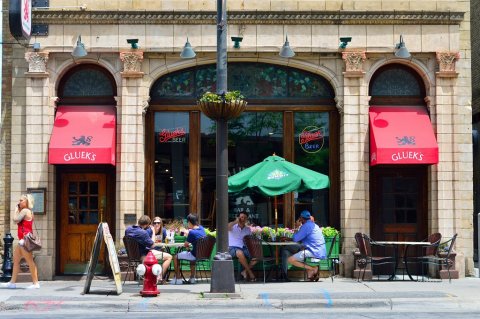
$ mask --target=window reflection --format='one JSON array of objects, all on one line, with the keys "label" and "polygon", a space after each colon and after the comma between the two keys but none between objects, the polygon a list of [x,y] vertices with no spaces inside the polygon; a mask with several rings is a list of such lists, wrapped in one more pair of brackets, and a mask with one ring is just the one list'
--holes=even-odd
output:
[{"label": "window reflection", "polygon": [[188,196],[189,176],[189,150],[188,146],[189,136],[189,114],[186,112],[157,112],[155,115],[155,177],[155,215],[167,218],[183,218],[189,213],[189,200]]}]

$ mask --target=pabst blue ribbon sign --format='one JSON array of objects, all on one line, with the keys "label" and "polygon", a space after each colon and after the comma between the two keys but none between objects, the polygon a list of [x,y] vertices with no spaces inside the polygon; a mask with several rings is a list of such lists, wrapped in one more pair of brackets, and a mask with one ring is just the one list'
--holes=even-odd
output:
[{"label": "pabst blue ribbon sign", "polygon": [[324,142],[324,129],[320,127],[314,126],[307,126],[302,131],[299,136],[299,143],[301,147],[305,152],[310,153],[315,153],[319,151],[323,148]]}]

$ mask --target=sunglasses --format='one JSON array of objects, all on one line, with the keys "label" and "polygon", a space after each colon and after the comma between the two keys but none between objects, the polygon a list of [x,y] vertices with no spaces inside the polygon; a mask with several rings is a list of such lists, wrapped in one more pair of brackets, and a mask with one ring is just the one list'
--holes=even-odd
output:
[{"label": "sunglasses", "polygon": [[153,222],[154,226],[156,224],[162,224],[159,222]]}]

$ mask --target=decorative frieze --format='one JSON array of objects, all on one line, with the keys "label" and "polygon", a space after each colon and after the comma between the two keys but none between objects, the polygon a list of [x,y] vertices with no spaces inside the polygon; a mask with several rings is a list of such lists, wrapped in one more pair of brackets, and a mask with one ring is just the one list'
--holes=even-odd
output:
[{"label": "decorative frieze", "polygon": [[343,51],[342,54],[342,58],[345,62],[345,72],[343,72],[345,77],[362,77],[365,73],[363,69],[363,63],[366,59],[365,51]]},{"label": "decorative frieze", "polygon": [[[267,25],[271,24],[294,25],[312,24],[317,25],[335,25],[340,23],[344,25],[428,25],[459,25],[464,19],[464,12],[444,11],[348,11],[338,10],[340,11],[228,11],[229,24],[252,25]],[[153,11],[149,10],[127,11],[84,11],[38,10],[33,17],[33,24],[68,24],[73,25],[110,24],[118,25],[119,23],[128,24],[193,24],[197,25],[206,24],[216,24],[217,13],[212,11]]]},{"label": "decorative frieze", "polygon": [[141,77],[145,74],[141,70],[141,63],[143,60],[143,51],[129,51],[127,52],[120,52],[120,59],[123,63],[123,72],[121,72],[123,77]]},{"label": "decorative frieze", "polygon": [[436,52],[436,57],[439,67],[439,71],[437,72],[437,76],[444,77],[455,77],[459,75],[456,71],[456,62],[460,57],[460,53],[458,52]]},{"label": "decorative frieze", "polygon": [[25,54],[25,58],[28,63],[28,74],[32,74],[32,76],[44,75],[48,75],[47,71],[48,52],[38,52],[34,51],[36,52],[28,52]]}]

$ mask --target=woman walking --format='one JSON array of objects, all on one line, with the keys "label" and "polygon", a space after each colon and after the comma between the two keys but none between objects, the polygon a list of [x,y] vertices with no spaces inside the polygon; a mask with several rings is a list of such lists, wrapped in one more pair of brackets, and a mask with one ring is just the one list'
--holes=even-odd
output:
[{"label": "woman walking", "polygon": [[15,289],[17,277],[20,270],[20,263],[23,258],[27,262],[32,278],[33,284],[26,288],[29,289],[39,289],[40,285],[38,281],[37,268],[33,258],[33,253],[27,251],[24,247],[24,235],[33,231],[33,214],[32,210],[34,203],[33,195],[27,194],[25,195],[21,195],[19,202],[16,206],[15,213],[13,220],[18,226],[18,235],[19,243],[15,248],[13,254],[13,271],[11,281],[6,283],[2,283],[1,286],[5,288]]}]

